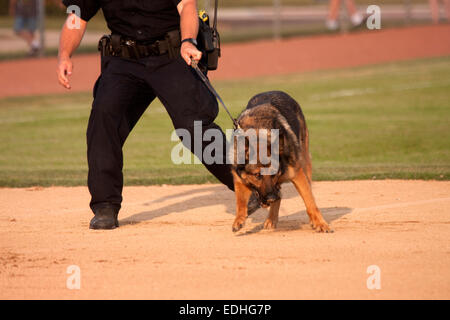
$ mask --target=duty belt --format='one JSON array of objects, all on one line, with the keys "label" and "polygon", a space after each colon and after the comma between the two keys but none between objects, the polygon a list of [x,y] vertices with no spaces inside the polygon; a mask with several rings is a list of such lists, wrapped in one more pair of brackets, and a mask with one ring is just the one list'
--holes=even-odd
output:
[{"label": "duty belt", "polygon": [[163,39],[154,41],[153,43],[146,44],[140,43],[132,39],[127,38],[117,34],[105,35],[101,38],[98,45],[98,49],[101,53],[102,56],[114,56],[132,59],[138,59],[150,56],[158,56],[168,54],[170,58],[174,58],[179,54],[181,43],[180,34],[179,30],[173,30],[175,31],[168,32]]}]

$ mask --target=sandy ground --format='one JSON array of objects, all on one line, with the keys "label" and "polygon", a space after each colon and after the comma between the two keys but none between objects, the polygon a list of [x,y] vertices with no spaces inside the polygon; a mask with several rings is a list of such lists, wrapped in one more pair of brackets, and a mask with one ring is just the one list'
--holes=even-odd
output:
[{"label": "sandy ground", "polygon": [[[314,184],[315,196],[325,218],[336,231],[332,234],[318,234],[310,229],[302,200],[291,185],[285,185],[278,229],[274,231],[260,230],[268,211],[261,209],[248,220],[245,228],[237,234],[230,232],[234,216],[234,195],[220,185],[126,187],[119,229],[112,231],[92,231],[87,228],[92,215],[88,208],[89,195],[86,187],[63,188],[0,189],[0,299],[26,298],[31,299],[55,298],[62,299],[136,298],[159,299],[287,299],[330,298],[387,299],[399,298],[450,299],[450,182],[385,180],[379,181],[319,182]],[[213,79],[233,79],[355,66],[426,57],[450,55],[450,25],[441,25],[387,30],[351,34],[292,39],[279,42],[266,41],[224,46],[220,70],[211,74]],[[64,92],[56,83],[54,58],[0,63],[0,73],[9,75],[0,79],[0,97]],[[90,90],[98,72],[98,57],[93,54],[75,57],[74,91]],[[367,268],[374,265],[379,268],[381,289],[367,289]],[[68,267],[79,266],[81,289],[67,288]]]},{"label": "sandy ground", "polygon": [[[73,299],[86,298],[212,299],[283,299],[338,298],[385,299],[400,298],[450,299],[450,182],[385,180],[385,181],[314,182],[315,196],[325,218],[336,231],[332,234],[318,234],[310,228],[303,203],[290,183],[284,186],[279,226],[274,232],[260,229],[268,211],[261,209],[248,219],[245,228],[235,235],[231,230],[234,212],[234,194],[219,185],[128,187],[124,190],[125,201],[120,216],[120,228],[112,231],[94,231],[87,229],[91,214],[87,207],[89,195],[85,187],[63,188],[0,189],[0,298],[39,298]],[[379,266],[381,289],[367,289],[367,268],[372,265]],[[71,264],[80,267],[80,289],[67,289],[68,276],[67,269]]]}]

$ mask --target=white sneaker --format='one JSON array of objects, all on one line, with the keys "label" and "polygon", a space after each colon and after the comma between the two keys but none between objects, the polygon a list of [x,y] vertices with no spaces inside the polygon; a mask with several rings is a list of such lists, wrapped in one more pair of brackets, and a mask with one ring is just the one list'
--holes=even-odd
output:
[{"label": "white sneaker", "polygon": [[363,21],[363,17],[360,13],[356,13],[352,15],[350,19],[354,27],[361,25],[361,24]]},{"label": "white sneaker", "polygon": [[39,53],[41,48],[40,47],[40,43],[37,39],[33,40],[30,46],[30,50],[29,55],[35,57],[33,56],[37,56]]},{"label": "white sneaker", "polygon": [[33,48],[35,48],[39,49],[40,47],[40,41],[36,39],[34,39],[31,44],[32,49]]},{"label": "white sneaker", "polygon": [[326,20],[326,23],[325,24],[328,30],[334,31],[338,29],[339,28],[339,24],[337,20]]}]

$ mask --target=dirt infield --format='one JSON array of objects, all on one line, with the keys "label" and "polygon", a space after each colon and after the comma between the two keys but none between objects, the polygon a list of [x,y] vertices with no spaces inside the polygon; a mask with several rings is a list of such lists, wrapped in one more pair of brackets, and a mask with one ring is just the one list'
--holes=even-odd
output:
[{"label": "dirt infield", "polygon": [[[89,195],[86,187],[64,187],[16,189],[0,188],[0,299],[95,299],[136,298],[159,299],[332,299],[340,298],[377,299],[450,299],[450,182],[385,180],[379,181],[314,182],[314,194],[325,218],[336,231],[332,234],[318,234],[310,229],[303,203],[291,185],[284,185],[279,226],[274,232],[260,229],[268,211],[261,209],[248,219],[246,227],[236,235],[230,232],[235,210],[233,193],[218,185],[126,187],[119,229],[112,231],[92,231],[87,228],[92,215],[88,207]],[[220,70],[212,74],[212,79],[231,79],[354,66],[450,54],[450,25],[443,25],[286,40],[279,42],[263,41],[246,44],[224,46]],[[65,92],[56,83],[54,58],[0,63],[0,97]],[[98,58],[95,54],[75,57],[74,91],[89,91],[98,73]],[[367,268],[374,265],[379,267],[381,288],[369,290],[367,286]],[[79,266],[81,289],[67,288],[68,266]]]},{"label": "dirt infield", "polygon": [[[336,231],[332,234],[316,234],[309,226],[303,203],[291,185],[284,185],[279,227],[276,231],[260,230],[267,212],[263,208],[251,216],[243,230],[236,235],[231,232],[234,210],[234,194],[218,185],[127,187],[124,192],[125,200],[120,217],[120,228],[113,231],[92,231],[87,228],[91,215],[87,207],[89,196],[85,187],[63,188],[0,189],[0,298],[45,298],[68,299],[76,298],[227,299],[386,298],[429,298],[450,299],[450,182],[385,180],[379,181],[318,182],[313,185],[316,198],[325,218]],[[372,265],[379,266],[381,289],[368,290],[367,285],[367,268]],[[80,267],[80,289],[67,289],[66,282],[69,276],[66,272],[70,264]]]},{"label": "dirt infield", "polygon": [[[220,61],[220,67],[217,71],[209,73],[213,80],[243,78],[293,73],[316,70],[357,66],[370,64],[419,58],[450,55],[450,25],[440,25],[436,26],[425,26],[362,32],[345,35],[329,35],[301,38],[295,38],[278,42],[270,41],[258,41],[245,44],[235,44],[223,45],[222,51],[223,55]],[[56,58],[45,58],[37,60],[25,60],[0,63],[0,97],[23,95],[31,95],[53,93],[62,93],[67,91],[59,86],[56,79]],[[90,91],[99,73],[99,60],[98,55],[80,55],[74,57],[74,72],[72,82],[72,91]]]}]

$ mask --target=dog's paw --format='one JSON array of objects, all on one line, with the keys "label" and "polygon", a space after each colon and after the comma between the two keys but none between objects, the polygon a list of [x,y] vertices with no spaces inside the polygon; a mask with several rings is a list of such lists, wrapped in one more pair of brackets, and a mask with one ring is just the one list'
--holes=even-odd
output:
[{"label": "dog's paw", "polygon": [[272,220],[268,218],[268,219],[265,220],[264,225],[264,229],[275,229],[277,224],[277,221],[276,220]]},{"label": "dog's paw", "polygon": [[245,221],[240,220],[236,219],[233,224],[232,227],[232,231],[235,232],[236,232],[243,228],[243,227],[245,223]]},{"label": "dog's paw", "polygon": [[313,229],[317,232],[326,233],[332,233],[334,232],[330,227],[325,221],[320,221],[322,222],[312,222],[311,225]]}]

